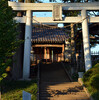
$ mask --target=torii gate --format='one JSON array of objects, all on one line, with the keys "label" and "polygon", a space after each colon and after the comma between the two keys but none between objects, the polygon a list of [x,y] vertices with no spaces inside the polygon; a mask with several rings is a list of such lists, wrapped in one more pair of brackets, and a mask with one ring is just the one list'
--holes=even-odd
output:
[{"label": "torii gate", "polygon": [[[83,39],[84,54],[85,62],[85,69],[86,71],[92,67],[91,61],[90,44],[89,39],[89,35],[88,22],[91,23],[98,23],[99,21],[99,17],[87,17],[87,15],[86,11],[91,10],[99,10],[99,2],[83,3],[24,3],[10,2],[9,0],[8,4],[14,9],[12,10],[21,11],[26,11],[26,16],[21,17],[17,17],[15,18],[18,22],[22,23],[26,23],[25,28],[25,36],[24,49],[24,53],[23,70],[23,79],[27,79],[29,78],[30,70],[30,59],[31,43],[32,26],[32,11],[52,11],[54,17],[43,17],[37,18],[39,17],[34,17],[35,21],[34,19],[33,23],[36,23],[35,19],[36,20],[41,23],[75,23],[77,22],[82,23]],[[62,18],[62,9],[65,10],[77,10],[81,11],[81,16],[75,17],[65,17],[64,21]],[[57,11],[55,11],[55,8],[57,8]]]}]

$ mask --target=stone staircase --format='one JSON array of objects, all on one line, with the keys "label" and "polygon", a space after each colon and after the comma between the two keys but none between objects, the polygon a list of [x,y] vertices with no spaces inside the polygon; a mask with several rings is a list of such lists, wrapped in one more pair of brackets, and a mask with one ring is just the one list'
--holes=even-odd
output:
[{"label": "stone staircase", "polygon": [[77,82],[70,82],[70,81],[66,73],[63,68],[61,63],[54,63],[52,64],[44,64],[39,67],[41,67],[41,71],[40,75],[41,73],[40,77],[41,75],[40,86],[40,100],[89,100],[89,99],[84,91],[82,86]]}]

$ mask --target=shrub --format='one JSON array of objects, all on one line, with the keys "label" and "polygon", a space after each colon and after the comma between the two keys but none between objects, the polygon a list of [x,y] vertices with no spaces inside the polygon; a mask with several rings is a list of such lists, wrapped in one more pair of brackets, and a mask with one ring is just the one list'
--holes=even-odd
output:
[{"label": "shrub", "polygon": [[99,63],[98,63],[93,66],[94,67],[99,67]]},{"label": "shrub", "polygon": [[92,68],[90,69],[85,73],[84,72],[83,80],[84,82],[89,81],[92,76],[96,74],[99,74],[99,68],[97,64]]},{"label": "shrub", "polygon": [[99,65],[99,59],[97,62],[97,60],[93,62],[92,63],[93,68],[98,62]]},{"label": "shrub", "polygon": [[84,84],[87,88],[90,93],[94,99],[95,100],[99,100],[99,63],[98,63],[94,65],[93,68],[90,69],[86,72],[85,73],[83,77],[83,80]]},{"label": "shrub", "polygon": [[91,76],[91,75],[93,72],[92,68],[91,70],[90,68],[88,71],[84,73],[83,78],[84,83],[85,82],[89,80]]},{"label": "shrub", "polygon": [[95,74],[97,75],[93,75],[90,79],[90,80],[89,84],[94,88],[97,90],[99,90],[99,74]]}]

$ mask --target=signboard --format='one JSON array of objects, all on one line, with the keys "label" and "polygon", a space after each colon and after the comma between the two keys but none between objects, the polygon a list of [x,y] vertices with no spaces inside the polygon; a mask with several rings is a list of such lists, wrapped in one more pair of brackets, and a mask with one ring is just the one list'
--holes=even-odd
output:
[{"label": "signboard", "polygon": [[53,20],[56,21],[61,21],[62,19],[62,6],[60,5],[53,5]]},{"label": "signboard", "polygon": [[23,91],[23,100],[31,100],[31,94],[27,92]]}]

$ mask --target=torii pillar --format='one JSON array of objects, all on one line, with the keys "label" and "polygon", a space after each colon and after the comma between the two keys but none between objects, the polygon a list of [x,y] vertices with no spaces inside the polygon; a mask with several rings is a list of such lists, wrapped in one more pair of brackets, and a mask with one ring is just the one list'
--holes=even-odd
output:
[{"label": "torii pillar", "polygon": [[82,10],[81,12],[82,16],[82,21],[83,19],[82,24],[82,28],[83,34],[82,32],[83,38],[83,44],[84,52],[85,66],[85,71],[89,70],[92,66],[91,59],[90,45],[89,36],[89,32],[88,23],[87,14],[86,10]]},{"label": "torii pillar", "polygon": [[23,79],[26,80],[29,78],[30,74],[30,57],[31,45],[31,41],[32,27],[32,11],[31,10],[27,10],[26,13],[26,20],[25,33],[24,47],[24,54],[23,67]]}]

